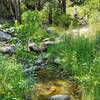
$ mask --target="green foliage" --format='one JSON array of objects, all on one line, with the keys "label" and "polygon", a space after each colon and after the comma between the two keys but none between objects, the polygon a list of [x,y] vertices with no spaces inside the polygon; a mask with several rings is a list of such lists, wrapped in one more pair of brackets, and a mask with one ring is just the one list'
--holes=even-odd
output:
[{"label": "green foliage", "polygon": [[[62,41],[63,39],[63,41],[57,44],[50,46],[46,52],[39,54],[34,53],[36,52],[27,52],[28,43],[27,45],[28,40],[32,40],[38,44],[39,43],[46,37],[50,38],[51,41],[55,41],[55,39],[58,35],[56,33],[50,34],[44,34],[46,33],[42,26],[42,21],[46,21],[47,23],[49,13],[51,12],[53,23],[62,27],[65,29],[72,28],[79,27],[79,19],[73,19],[70,15],[62,13],[62,9],[60,8],[58,0],[41,0],[41,7],[42,11],[36,11],[38,10],[24,12],[27,8],[25,7],[28,6],[32,6],[29,8],[38,8],[39,5],[37,5],[38,1],[36,0],[24,0],[26,5],[22,4],[21,8],[23,13],[22,16],[22,22],[21,26],[17,21],[15,23],[17,35],[18,39],[21,41],[21,45],[17,48],[16,52],[17,53],[10,57],[6,56],[0,55],[0,100],[21,100],[23,99],[23,95],[26,94],[29,89],[29,85],[30,81],[29,79],[25,79],[25,77],[23,73],[23,67],[21,64],[25,65],[29,67],[33,67],[33,65],[36,59],[40,58],[38,57],[43,55],[44,56],[39,59],[42,60],[43,58],[47,58],[48,64],[46,68],[45,66],[45,70],[47,68],[48,72],[47,73],[49,79],[55,78],[61,78],[68,79],[66,78],[73,79],[78,79],[82,86],[84,87],[87,98],[83,100],[99,100],[100,98],[100,31],[97,31],[95,39],[91,40],[93,39],[82,37],[75,37],[68,35],[63,36]],[[85,15],[88,15],[89,21],[91,24],[94,23],[98,23],[100,20],[100,0],[84,0],[84,4],[78,7],[83,9]],[[32,77],[31,78],[28,74],[28,78],[33,79],[33,82],[37,77],[34,68],[33,68],[31,73]],[[3,28],[7,28],[9,27],[9,23],[5,23]],[[78,5],[79,4],[80,0],[76,0],[76,4]],[[16,40],[11,41],[16,44]],[[96,29],[94,30],[97,30],[97,26]]]},{"label": "green foliage", "polygon": [[80,24],[78,20],[77,19],[73,19],[72,24],[71,22],[71,27],[74,28],[75,28],[79,27],[79,23]]},{"label": "green foliage", "polygon": [[14,59],[7,59],[9,58],[2,56],[0,53],[0,99],[3,100],[22,100],[24,94],[26,90],[27,88],[28,90],[28,81],[24,78],[22,66],[20,64],[16,63],[16,60]]},{"label": "green foliage", "polygon": [[37,57],[35,53],[31,52],[25,52],[27,51],[27,47],[22,45],[18,48],[17,47],[16,53],[16,57],[18,61],[23,62],[24,60],[24,63],[29,61],[32,60],[33,60]]},{"label": "green foliage", "polygon": [[41,28],[41,19],[39,15],[39,12],[35,11],[26,11],[28,12],[24,12],[22,15],[22,24],[18,26],[16,26],[17,31],[19,39],[23,41],[24,42],[26,42],[30,39],[36,41],[36,42],[41,40],[43,38],[44,34],[43,30]]},{"label": "green foliage", "polygon": [[83,8],[84,10],[84,14],[86,14],[90,17],[89,18],[90,23],[95,23],[99,21],[100,21],[99,12],[100,14],[100,0],[88,0],[90,1],[86,0]]},{"label": "green foliage", "polygon": [[[98,99],[100,94],[98,93],[100,93],[99,89],[100,81],[99,76],[100,78],[100,67],[99,69],[100,65],[100,56],[97,54],[98,50],[97,51],[96,46],[99,46],[99,42],[97,45],[96,42],[98,40],[91,40],[88,38],[82,37],[72,38],[71,36],[67,36],[64,41],[64,42],[58,44],[49,48],[48,53],[49,60],[50,59],[58,59],[58,62],[62,68],[66,71],[70,73],[71,71],[70,77],[72,77],[79,80],[82,85],[83,87],[84,85],[87,95],[91,97],[90,100],[92,100],[93,97],[97,99],[95,100],[100,100]],[[66,77],[68,77],[67,75]]]},{"label": "green foliage", "polygon": [[37,0],[23,0],[23,2],[27,5],[34,6],[34,4],[35,4]]},{"label": "green foliage", "polygon": [[53,17],[53,21],[55,24],[65,28],[65,29],[69,28],[70,24],[71,26],[72,19],[70,15],[64,14],[60,14],[62,13],[58,11],[58,12],[55,13]]},{"label": "green foliage", "polygon": [[100,49],[100,31],[97,31],[96,36],[96,46],[99,51]]},{"label": "green foliage", "polygon": [[[58,55],[60,55],[60,53],[64,53],[65,52],[65,53],[72,54],[74,53],[72,52],[76,52],[76,56],[79,62],[89,62],[87,61],[91,62],[93,60],[94,56],[95,42],[90,41],[88,38],[82,37],[75,38],[75,39],[70,36],[69,36],[65,37],[65,38],[64,42],[61,43],[56,45],[56,46],[50,48],[49,52],[52,52],[49,54],[56,54],[53,56]],[[66,54],[63,54],[62,58],[64,55]],[[57,51],[54,50],[58,49],[57,50]]]}]

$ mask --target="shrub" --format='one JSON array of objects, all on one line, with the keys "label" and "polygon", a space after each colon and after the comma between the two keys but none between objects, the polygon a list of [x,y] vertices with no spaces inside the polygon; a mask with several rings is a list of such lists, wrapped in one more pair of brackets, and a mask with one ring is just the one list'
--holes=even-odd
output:
[{"label": "shrub", "polygon": [[59,25],[65,28],[65,29],[69,28],[70,25],[72,21],[72,19],[70,15],[64,14],[60,15],[62,14],[58,12],[56,12],[53,17],[53,22],[57,25]]},{"label": "shrub", "polygon": [[25,92],[28,88],[28,80],[27,80],[24,78],[22,66],[19,64],[15,62],[17,61],[13,59],[13,60],[8,59],[10,58],[5,57],[0,54],[0,99],[3,100],[22,100],[23,96]]},{"label": "shrub", "polygon": [[40,41],[43,37],[45,32],[42,30],[41,23],[41,19],[39,15],[38,11],[26,11],[28,12],[24,12],[22,15],[22,24],[16,27],[16,31],[17,29],[18,36],[20,39],[21,40],[24,42],[26,42],[30,39],[36,41]]},{"label": "shrub", "polygon": [[94,23],[99,21],[100,20],[99,16],[100,10],[100,1],[98,0],[88,0],[90,1],[86,0],[83,8],[84,8],[84,14],[85,14],[89,16],[89,19],[90,23]]}]

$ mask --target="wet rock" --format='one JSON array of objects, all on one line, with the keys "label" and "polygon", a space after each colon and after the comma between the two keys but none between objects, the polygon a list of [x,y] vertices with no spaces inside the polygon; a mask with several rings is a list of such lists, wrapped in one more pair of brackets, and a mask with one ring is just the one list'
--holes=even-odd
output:
[{"label": "wet rock", "polygon": [[47,63],[47,59],[45,58],[40,58],[36,60],[34,64],[36,66],[45,66]]},{"label": "wet rock", "polygon": [[34,63],[29,64],[25,64],[24,67],[24,73],[26,76],[33,75],[31,74],[35,71],[38,71],[46,67],[44,66],[47,65],[48,62],[47,59],[38,58]]},{"label": "wet rock", "polygon": [[23,71],[26,76],[27,76],[31,75],[33,71],[33,67],[28,67],[30,68],[25,68],[24,71]]},{"label": "wet rock", "polygon": [[17,47],[13,44],[11,45],[5,45],[1,47],[0,48],[0,53],[9,54],[14,53],[16,48]]},{"label": "wet rock", "polygon": [[9,40],[11,39],[11,35],[7,34],[6,32],[0,31],[0,41],[6,40],[4,41]]},{"label": "wet rock", "polygon": [[32,100],[32,94],[31,93],[27,93],[24,97],[24,100]]},{"label": "wet rock", "polygon": [[69,96],[65,95],[55,95],[51,97],[50,96],[49,100],[71,100],[71,98]]}]

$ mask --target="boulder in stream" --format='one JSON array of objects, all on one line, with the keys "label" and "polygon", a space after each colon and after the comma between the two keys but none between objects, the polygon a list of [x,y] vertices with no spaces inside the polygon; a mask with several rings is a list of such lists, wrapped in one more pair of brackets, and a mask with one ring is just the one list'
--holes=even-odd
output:
[{"label": "boulder in stream", "polygon": [[69,96],[65,95],[55,95],[51,97],[50,96],[49,100],[71,100],[71,98]]}]

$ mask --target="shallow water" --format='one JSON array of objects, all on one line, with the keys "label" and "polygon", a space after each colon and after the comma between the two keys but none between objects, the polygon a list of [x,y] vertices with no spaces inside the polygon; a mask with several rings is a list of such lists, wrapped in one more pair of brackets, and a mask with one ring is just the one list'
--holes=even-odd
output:
[{"label": "shallow water", "polygon": [[76,83],[71,81],[59,80],[54,80],[50,81],[37,83],[36,88],[36,95],[33,95],[32,100],[48,100],[48,98],[54,95],[60,94],[65,95],[67,95],[71,97],[71,100],[82,100],[82,91],[80,86],[78,86],[80,85]]}]

